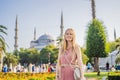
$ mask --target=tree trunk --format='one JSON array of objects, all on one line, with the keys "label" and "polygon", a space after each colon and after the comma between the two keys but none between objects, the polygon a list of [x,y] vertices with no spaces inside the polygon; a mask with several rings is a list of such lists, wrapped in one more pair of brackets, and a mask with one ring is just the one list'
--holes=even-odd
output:
[{"label": "tree trunk", "polygon": [[94,70],[95,72],[99,72],[99,57],[94,57]]},{"label": "tree trunk", "polygon": [[95,11],[95,0],[91,0],[91,4],[92,12],[92,18],[95,19],[96,18]]}]

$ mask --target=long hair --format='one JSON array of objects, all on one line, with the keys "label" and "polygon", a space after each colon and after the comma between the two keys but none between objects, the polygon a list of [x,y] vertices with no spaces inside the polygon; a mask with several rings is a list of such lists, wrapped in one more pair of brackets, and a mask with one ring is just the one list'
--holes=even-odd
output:
[{"label": "long hair", "polygon": [[62,43],[62,45],[61,49],[62,49],[61,53],[65,53],[66,50],[68,45],[67,43],[67,39],[66,41],[65,36],[68,30],[71,30],[73,34],[72,46],[74,50],[75,49],[76,39],[76,37],[74,29],[70,28],[68,28],[65,32],[64,37]]}]

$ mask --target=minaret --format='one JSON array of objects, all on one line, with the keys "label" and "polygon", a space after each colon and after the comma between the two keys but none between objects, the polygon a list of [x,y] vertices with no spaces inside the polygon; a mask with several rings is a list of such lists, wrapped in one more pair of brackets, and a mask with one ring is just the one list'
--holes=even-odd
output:
[{"label": "minaret", "polygon": [[61,12],[61,22],[60,29],[61,29],[60,33],[61,31],[60,36],[63,37],[63,27],[64,29],[63,22],[63,12]]},{"label": "minaret", "polygon": [[17,17],[16,15],[16,19],[15,28],[15,35],[14,40],[15,38],[14,50],[17,50],[18,46],[18,26]]},{"label": "minaret", "polygon": [[34,40],[36,40],[36,26],[34,29]]},{"label": "minaret", "polygon": [[116,42],[116,31],[114,27],[114,39]]}]

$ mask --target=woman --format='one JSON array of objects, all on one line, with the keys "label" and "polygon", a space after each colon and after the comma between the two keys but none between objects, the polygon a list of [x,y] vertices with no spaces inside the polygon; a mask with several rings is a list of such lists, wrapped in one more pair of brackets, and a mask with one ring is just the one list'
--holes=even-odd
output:
[{"label": "woman", "polygon": [[79,80],[84,80],[84,75],[83,66],[82,57],[80,49],[80,47],[76,44],[75,39],[75,33],[73,29],[72,28],[68,28],[65,32],[64,36],[63,43],[61,46],[61,48],[59,50],[58,60],[56,68],[56,79],[59,80],[75,80],[74,77],[74,67],[76,63],[76,61],[80,69],[80,73],[81,79]]}]

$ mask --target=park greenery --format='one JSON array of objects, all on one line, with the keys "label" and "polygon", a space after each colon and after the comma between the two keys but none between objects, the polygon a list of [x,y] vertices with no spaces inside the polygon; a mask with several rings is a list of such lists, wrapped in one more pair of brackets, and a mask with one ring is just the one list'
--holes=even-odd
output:
[{"label": "park greenery", "polygon": [[2,51],[6,52],[6,43],[4,37],[4,35],[7,35],[7,31],[6,33],[7,29],[8,28],[2,25],[0,25],[0,53]]},{"label": "park greenery", "polygon": [[117,65],[118,64],[120,63],[120,55],[118,55],[115,61]]},{"label": "park greenery", "polygon": [[[43,64],[48,63],[49,63],[49,59],[50,59],[50,63],[52,64],[56,63],[58,55],[58,48],[53,45],[49,45],[47,46],[40,51],[38,51],[38,50],[33,48],[31,49],[26,49],[20,48],[20,51],[17,51],[19,50],[12,52],[14,53],[6,53],[6,55],[4,59],[4,64],[7,64],[9,66],[11,62],[13,65],[17,65],[19,63],[22,65],[29,65],[31,63],[37,65],[45,63]],[[83,59],[83,63],[86,64],[88,60],[88,58],[84,53],[85,49],[83,48],[81,48],[82,55]]]},{"label": "park greenery", "polygon": [[86,51],[87,57],[88,55],[91,60],[93,57],[94,61],[94,69],[95,71],[99,71],[99,66],[98,61],[99,63],[99,57],[106,57],[108,53],[107,51],[106,53],[106,42],[107,42],[106,38],[107,36],[105,28],[103,24],[103,23],[96,19],[93,19],[88,25],[87,35],[86,44]]},{"label": "park greenery", "polygon": [[8,65],[9,67],[10,65],[11,62],[13,66],[14,66],[18,64],[18,58],[14,55],[10,53],[6,53],[5,55],[6,55],[3,59],[3,63]]},{"label": "park greenery", "polygon": [[49,63],[50,60],[50,63],[56,63],[57,58],[58,54],[58,48],[56,46],[52,45],[49,45],[47,46],[40,51],[40,60],[44,63]]}]

